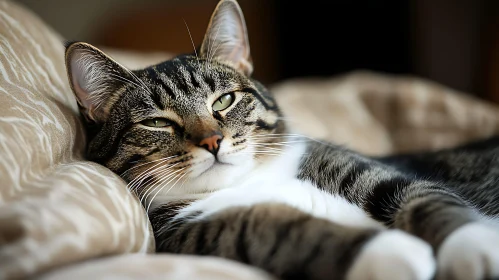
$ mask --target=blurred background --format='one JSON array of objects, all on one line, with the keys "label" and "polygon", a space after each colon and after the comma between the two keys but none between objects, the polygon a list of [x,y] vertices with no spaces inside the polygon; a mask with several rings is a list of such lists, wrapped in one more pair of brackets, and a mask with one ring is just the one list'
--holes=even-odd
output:
[{"label": "blurred background", "polygon": [[[390,0],[306,1],[276,0],[239,0],[248,25],[252,54],[256,69],[254,76],[267,84],[295,77],[322,76],[332,76],[359,69],[367,69],[385,73],[408,74],[424,77],[462,91],[499,103],[499,0]],[[200,45],[211,14],[218,0],[103,0],[67,1],[55,0],[16,0],[35,12],[68,40],[83,40],[97,45],[144,51],[164,51],[172,53],[183,53],[192,52],[192,45],[184,21],[188,24],[196,46]]]}]

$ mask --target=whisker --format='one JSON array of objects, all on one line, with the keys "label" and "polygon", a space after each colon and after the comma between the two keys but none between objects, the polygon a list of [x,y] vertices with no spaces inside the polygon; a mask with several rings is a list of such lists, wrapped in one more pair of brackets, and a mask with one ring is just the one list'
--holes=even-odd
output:
[{"label": "whisker", "polygon": [[155,175],[161,175],[157,179],[155,183],[147,188],[147,190],[141,198],[140,201],[142,204],[142,199],[146,198],[152,192],[163,183],[162,181],[171,177],[172,176],[173,176],[184,169],[185,169],[185,167],[177,170],[167,172],[165,171]]},{"label": "whisker", "polygon": [[281,146],[285,146],[287,147],[292,146],[288,144],[301,143],[305,142],[303,141],[288,141],[286,142],[252,142],[248,144],[250,144],[264,146],[275,146],[273,145]]},{"label": "whisker", "polygon": [[165,166],[163,166],[155,167],[161,164],[161,162],[158,163],[142,172],[133,179],[127,184],[127,188],[129,188],[132,192],[134,189],[134,188],[138,181],[142,179],[143,177],[148,175],[151,174],[150,170],[153,169],[155,169],[152,171],[156,171],[159,169],[165,168]]},{"label": "whisker", "polygon": [[175,171],[167,171],[156,174],[160,178],[158,179],[150,185],[144,185],[143,191],[144,189],[145,191],[140,193],[139,198],[139,200],[142,204],[143,199],[148,197],[150,193],[154,192],[161,184],[161,180],[164,180],[172,177],[175,176]]},{"label": "whisker", "polygon": [[134,78],[137,82],[143,86],[142,88],[147,92],[152,95],[152,93],[150,89],[148,87],[137,75],[132,72],[134,71],[132,71],[127,68],[122,66],[123,70],[124,68],[126,72]]},{"label": "whisker", "polygon": [[167,168],[158,168],[155,170],[148,173],[147,175],[151,175],[149,176],[144,177],[141,181],[137,183],[136,187],[144,186],[141,190],[139,194],[138,192],[138,197],[140,197],[145,190],[147,193],[147,187],[144,187],[146,186],[156,178],[152,176],[153,175],[158,176],[163,176],[163,174],[166,174],[172,172],[172,169],[177,165],[181,163],[176,164],[164,166]]},{"label": "whisker", "polygon": [[[146,213],[148,213],[151,205],[154,200],[158,194],[162,191],[165,186],[167,186],[168,183],[165,183],[163,187],[159,189],[151,199],[146,209]],[[180,175],[178,179],[176,179],[176,180],[171,187],[167,190],[165,194],[169,194],[168,193],[182,178],[186,176],[187,173],[183,173],[185,174],[178,174]],[[178,177],[177,175],[174,179],[177,177]],[[186,168],[182,169],[183,170]]]},{"label": "whisker", "polygon": [[[150,164],[154,162],[168,160],[179,156],[177,155],[173,155],[175,156],[165,157],[167,158],[162,158],[155,160],[149,161],[145,163],[138,165],[132,167],[126,170],[122,173],[120,174],[120,178],[121,177],[132,170],[142,166],[145,165]],[[137,160],[136,162],[138,162]]]},{"label": "whisker", "polygon": [[108,75],[109,75],[115,78],[112,78],[119,81],[121,81],[126,82],[136,86],[142,88],[142,86],[122,76],[111,73],[108,73]]},{"label": "whisker", "polygon": [[187,24],[184,18],[183,19],[183,20],[187,29],[192,45],[197,59],[199,60],[199,59],[196,48],[195,49],[195,45],[192,38],[191,33]]},{"label": "whisker", "polygon": [[[182,176],[182,173],[178,173],[184,170],[186,168],[183,168],[176,171],[175,172],[163,177],[161,182],[158,183],[160,184],[155,184],[155,188],[150,188],[150,192],[142,197],[140,201],[144,206],[148,203],[149,200],[149,205],[146,207],[146,212],[150,211],[149,210],[150,205],[154,199],[168,184],[176,179],[180,176]],[[152,199],[148,200],[148,197],[153,193],[155,193]],[[176,182],[171,186],[173,187],[176,183]]]},{"label": "whisker", "polygon": [[163,169],[167,170],[180,163],[172,164],[163,165],[158,167],[155,166],[161,165],[164,162],[160,162],[155,164],[155,165],[148,169],[143,172],[131,181],[129,182],[127,186],[131,191],[135,191],[135,188],[137,188],[143,183],[144,179],[148,178],[151,174],[158,171],[159,170]]},{"label": "whisker", "polygon": [[303,135],[297,134],[263,134],[261,135],[251,135],[247,137],[250,138],[258,138],[275,137],[308,137]]},{"label": "whisker", "polygon": [[[278,151],[283,152],[284,150],[279,148],[265,147],[263,147],[255,145],[250,145],[249,143],[248,147],[259,148],[260,148],[260,150],[274,151]],[[259,151],[258,149],[257,151]]]},{"label": "whisker", "polygon": [[260,152],[256,151],[258,152],[241,152],[241,154],[258,155],[274,155],[276,156],[281,155],[284,153],[272,152]]}]

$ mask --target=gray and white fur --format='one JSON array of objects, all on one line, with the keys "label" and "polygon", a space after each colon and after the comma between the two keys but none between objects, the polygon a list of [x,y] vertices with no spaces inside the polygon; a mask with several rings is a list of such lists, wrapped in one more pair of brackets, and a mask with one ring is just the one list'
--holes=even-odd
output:
[{"label": "gray and white fur", "polygon": [[369,158],[339,146],[292,134],[271,94],[266,88],[250,77],[253,68],[244,18],[236,0],[222,0],[215,9],[199,54],[186,55],[140,70],[130,71],[96,48],[86,43],[77,42],[67,45],[66,58],[69,79],[88,127],[88,158],[104,165],[123,177],[147,209],[154,230],[157,252],[220,256],[259,267],[282,279],[433,279],[491,279],[499,276],[499,231],[497,225],[499,210],[499,140],[494,139],[455,149],[431,153],[383,158]]}]

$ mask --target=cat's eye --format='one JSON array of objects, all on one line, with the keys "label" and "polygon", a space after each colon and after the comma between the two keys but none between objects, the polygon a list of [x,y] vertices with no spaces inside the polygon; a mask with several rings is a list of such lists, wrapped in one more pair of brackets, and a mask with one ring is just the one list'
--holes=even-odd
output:
[{"label": "cat's eye", "polygon": [[156,127],[158,128],[171,126],[171,122],[169,120],[162,118],[154,118],[152,119],[148,119],[141,122],[144,125],[150,127]]},{"label": "cat's eye", "polygon": [[235,98],[233,93],[230,93],[223,95],[214,102],[212,106],[213,111],[218,112],[216,111],[221,111],[227,108],[233,103]]}]

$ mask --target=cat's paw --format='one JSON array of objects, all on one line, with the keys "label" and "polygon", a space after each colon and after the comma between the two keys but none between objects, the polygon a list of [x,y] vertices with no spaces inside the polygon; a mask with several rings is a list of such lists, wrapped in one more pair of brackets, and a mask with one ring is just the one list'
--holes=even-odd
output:
[{"label": "cat's paw", "polygon": [[499,279],[499,230],[489,226],[479,223],[472,223],[459,228],[448,236],[441,245],[437,258],[438,262],[438,267],[437,280],[472,280]]},{"label": "cat's paw", "polygon": [[375,280],[429,280],[433,277],[436,267],[436,263],[433,254],[431,246],[422,240],[405,232],[398,230],[389,230],[381,233],[366,244],[362,249],[354,263],[347,274],[346,280],[370,279]]}]

